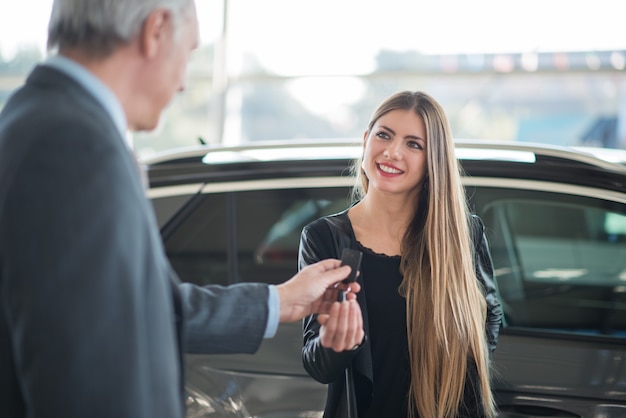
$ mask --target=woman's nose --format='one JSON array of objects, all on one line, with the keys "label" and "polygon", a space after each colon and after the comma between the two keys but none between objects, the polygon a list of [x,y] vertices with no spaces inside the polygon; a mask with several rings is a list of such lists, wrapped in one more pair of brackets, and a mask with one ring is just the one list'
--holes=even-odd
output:
[{"label": "woman's nose", "polygon": [[383,154],[386,158],[393,159],[400,159],[401,157],[401,152],[398,145],[394,141],[387,146],[383,153]]}]

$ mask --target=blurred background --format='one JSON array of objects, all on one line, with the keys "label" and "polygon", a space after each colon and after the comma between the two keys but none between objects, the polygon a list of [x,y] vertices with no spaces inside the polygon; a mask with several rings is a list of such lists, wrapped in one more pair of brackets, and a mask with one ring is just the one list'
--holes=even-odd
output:
[{"label": "blurred background", "polygon": [[[361,137],[371,113],[383,98],[399,90],[422,90],[436,97],[446,109],[456,138],[538,142],[559,145],[579,145],[626,149],[626,37],[620,0],[596,0],[592,4],[562,0],[537,1],[459,0],[416,1],[398,0],[319,0],[313,3],[294,0],[196,0],[201,30],[201,48],[195,52],[189,69],[187,90],[179,95],[164,113],[160,126],[153,132],[133,134],[135,149],[144,158],[176,148],[206,144],[233,144],[270,140],[348,138]],[[0,109],[31,68],[45,57],[46,29],[53,0],[0,0]]]}]

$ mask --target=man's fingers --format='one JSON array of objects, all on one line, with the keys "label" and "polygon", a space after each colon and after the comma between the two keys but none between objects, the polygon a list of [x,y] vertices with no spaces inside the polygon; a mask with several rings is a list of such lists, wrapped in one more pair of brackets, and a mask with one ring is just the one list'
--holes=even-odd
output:
[{"label": "man's fingers", "polygon": [[344,265],[332,270],[325,271],[323,274],[324,279],[326,283],[326,287],[329,287],[337,283],[339,283],[346,278],[347,278],[351,271],[350,266]]},{"label": "man's fingers", "polygon": [[316,278],[320,284],[327,288],[340,290],[344,291],[348,290],[355,293],[359,292],[361,288],[358,283],[354,282],[346,284],[341,282],[351,273],[351,267],[346,265],[342,266],[340,260],[334,259],[325,259],[307,267],[317,270],[317,276]]},{"label": "man's fingers", "polygon": [[336,259],[325,259],[318,262],[314,265],[319,272],[322,279],[328,287],[346,278],[350,274],[351,268],[348,266],[341,266],[341,261]]},{"label": "man's fingers", "polygon": [[341,261],[337,259],[331,258],[327,259],[325,259],[318,262],[315,264],[318,266],[324,271],[334,270],[341,266]]},{"label": "man's fingers", "polygon": [[336,297],[332,299],[326,299],[322,301],[317,310],[319,314],[328,314],[333,305],[336,301]]}]

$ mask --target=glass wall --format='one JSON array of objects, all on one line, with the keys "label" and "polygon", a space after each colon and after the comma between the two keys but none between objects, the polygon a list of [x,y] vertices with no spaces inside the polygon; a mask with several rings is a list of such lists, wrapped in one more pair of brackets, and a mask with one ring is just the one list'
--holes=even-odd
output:
[{"label": "glass wall", "polygon": [[[560,145],[583,145],[626,148],[626,71],[626,38],[621,33],[622,22],[613,0],[597,0],[592,8],[560,0],[547,3],[531,0],[516,7],[493,0],[466,2],[449,0],[413,5],[402,0],[370,1],[344,0],[340,1],[320,0],[312,4],[282,0],[196,0],[201,30],[201,45],[190,64],[187,88],[165,111],[160,125],[154,132],[133,134],[135,146],[142,158],[175,148],[217,143],[234,144],[254,141],[361,137],[371,113],[381,100],[399,90],[424,90],[439,100],[447,111],[456,138],[539,142]],[[0,6],[0,108],[36,62],[44,58],[45,27],[52,0],[32,0],[19,7]],[[28,32],[22,28],[27,24],[35,25]]]}]

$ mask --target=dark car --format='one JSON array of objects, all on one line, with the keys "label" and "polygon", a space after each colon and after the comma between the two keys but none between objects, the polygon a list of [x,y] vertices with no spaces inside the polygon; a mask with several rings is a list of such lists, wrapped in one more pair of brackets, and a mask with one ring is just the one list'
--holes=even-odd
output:
[{"label": "dark car", "polygon": [[[455,150],[465,172],[464,182],[472,210],[483,218],[496,272],[498,289],[504,309],[504,320],[494,360],[494,386],[501,417],[626,417],[626,169],[624,151],[580,150],[519,143],[458,142]],[[181,279],[202,285],[259,281],[278,284],[295,274],[300,229],[316,218],[342,210],[349,205],[352,180],[346,167],[363,151],[361,141],[302,143],[296,141],[225,148],[207,147],[177,152],[147,161],[151,196],[167,253]],[[188,355],[188,417],[321,417],[327,388],[308,377],[301,363],[302,332],[300,323],[281,324],[276,338],[265,340],[256,355]]]}]

